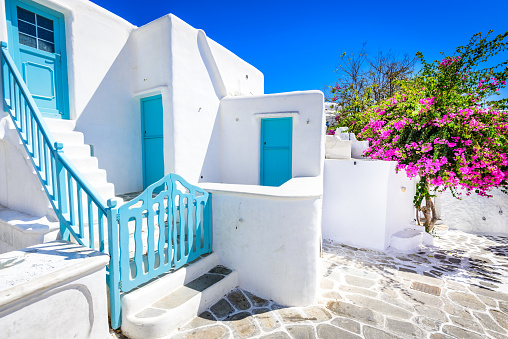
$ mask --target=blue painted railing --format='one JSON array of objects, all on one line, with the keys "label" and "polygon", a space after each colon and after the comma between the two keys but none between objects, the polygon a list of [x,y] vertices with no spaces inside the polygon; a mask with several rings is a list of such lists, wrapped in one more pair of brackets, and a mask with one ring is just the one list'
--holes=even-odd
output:
[{"label": "blue painted railing", "polygon": [[[120,235],[120,266],[121,288],[122,292],[126,292],[158,276],[171,270],[176,270],[185,264],[194,260],[201,255],[212,251],[211,195],[200,188],[192,185],[176,174],[169,174],[151,185],[137,197],[119,208],[117,222]],[[131,243],[130,232],[134,235]],[[133,260],[130,253],[134,253]]]},{"label": "blue painted railing", "polygon": [[[117,208],[117,201],[110,199],[106,203],[63,153],[63,145],[54,141],[44,120],[28,89],[7,50],[7,44],[1,41],[1,65],[4,100],[4,110],[8,112],[38,177],[59,220],[62,239],[69,240],[71,235],[79,244],[110,254],[110,260],[107,270],[107,282],[110,293],[110,304],[111,326],[115,329],[121,325],[121,292],[127,292],[157,276],[180,267],[194,260],[201,255],[212,251],[212,234],[211,195],[198,187],[191,185],[178,175],[170,174],[150,186],[135,199]],[[133,236],[131,244],[131,229]]]},{"label": "blue painted railing", "polygon": [[[119,290],[118,231],[112,221],[117,215],[113,212],[117,201],[109,200],[107,205],[103,199],[79,172],[63,153],[63,145],[53,139],[45,122],[14,62],[8,52],[6,43],[1,41],[1,63],[4,104],[4,110],[8,112],[38,177],[59,220],[62,239],[67,240],[71,236],[81,245],[110,254],[110,262],[107,268],[108,284],[111,291]],[[120,316],[120,298],[115,297],[119,294],[111,293],[115,296],[110,298],[112,327],[118,329]],[[109,244],[106,248],[106,238]]]}]

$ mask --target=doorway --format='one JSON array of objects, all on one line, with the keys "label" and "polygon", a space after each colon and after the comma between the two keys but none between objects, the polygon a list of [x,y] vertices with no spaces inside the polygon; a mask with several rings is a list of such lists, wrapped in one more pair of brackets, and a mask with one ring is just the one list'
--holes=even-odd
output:
[{"label": "doorway", "polygon": [[292,178],[292,117],[287,118],[273,118],[261,119],[261,145],[260,168],[260,184],[264,186],[279,186]]},{"label": "doorway", "polygon": [[67,73],[65,38],[65,23],[63,14],[47,8],[35,3],[12,0],[6,0],[6,12],[9,35],[8,49],[43,117],[62,119],[69,119]]},{"label": "doorway", "polygon": [[142,133],[143,165],[143,181],[144,189],[160,179],[164,176],[164,142],[163,135],[163,114],[162,95],[155,95],[157,96],[146,97],[141,99]]}]

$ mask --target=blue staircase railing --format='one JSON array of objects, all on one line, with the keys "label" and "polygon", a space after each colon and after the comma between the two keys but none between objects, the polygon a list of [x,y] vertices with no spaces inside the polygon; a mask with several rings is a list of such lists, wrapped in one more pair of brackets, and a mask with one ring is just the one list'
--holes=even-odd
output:
[{"label": "blue staircase railing", "polygon": [[[121,292],[126,292],[170,270],[175,270],[204,254],[212,252],[212,222],[211,195],[198,187],[191,185],[178,175],[169,174],[150,186],[136,198],[130,202],[118,207],[116,200],[110,199],[106,203],[63,153],[63,145],[53,139],[45,122],[14,62],[8,52],[6,43],[1,41],[1,65],[4,102],[4,109],[10,116],[38,177],[59,220],[62,239],[67,240],[72,236],[79,244],[109,254],[110,260],[106,269],[110,298],[111,328],[116,329],[121,325]],[[131,246],[131,229],[133,234]]]},{"label": "blue staircase railing", "polygon": [[[36,173],[59,220],[62,239],[68,240],[71,235],[81,245],[110,254],[110,262],[107,268],[107,280],[111,295],[111,324],[113,328],[118,328],[120,323],[120,302],[119,293],[113,293],[118,289],[119,271],[118,230],[112,220],[116,215],[115,211],[116,201],[108,200],[107,206],[105,201],[79,172],[63,153],[63,145],[53,139],[45,122],[14,62],[8,52],[6,43],[1,41],[1,64],[4,98],[4,110],[8,112]],[[106,233],[108,245],[106,249]]]}]

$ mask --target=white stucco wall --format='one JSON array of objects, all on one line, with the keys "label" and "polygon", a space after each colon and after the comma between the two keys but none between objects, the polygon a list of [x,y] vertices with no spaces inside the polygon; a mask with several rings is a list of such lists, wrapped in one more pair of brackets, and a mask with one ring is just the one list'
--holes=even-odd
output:
[{"label": "white stucco wall", "polygon": [[292,177],[313,177],[321,175],[323,170],[324,148],[324,133],[323,94],[319,91],[306,91],[258,96],[228,97],[221,101],[221,183],[259,185],[260,181],[260,134],[262,118],[293,117]]},{"label": "white stucco wall", "polygon": [[[42,0],[36,2],[65,14],[70,111],[71,119],[77,119],[76,130],[85,133],[85,143],[93,145],[100,167],[108,171],[108,181],[114,183],[116,194],[142,190],[142,158],[141,141],[140,98],[156,94],[162,94],[164,111],[165,163],[165,173],[175,172],[194,182],[200,179],[218,181],[220,177],[219,131],[216,122],[220,100],[223,95],[250,95],[263,93],[263,77],[262,73],[205,35],[203,31],[193,28],[173,15],[167,15],[138,29],[119,17],[88,1],[78,0]],[[6,27],[5,14],[0,17],[0,26]],[[222,95],[217,91],[217,86],[224,88]],[[4,11],[4,0],[0,0],[0,5]],[[1,33],[7,38],[3,29]]]},{"label": "white stucco wall", "polygon": [[[69,83],[69,100],[71,118],[75,119],[81,115],[111,67],[128,38],[130,33],[135,27],[123,19],[91,2],[82,0],[42,0],[34,2],[64,14],[65,20],[66,46]],[[5,0],[0,0],[0,15],[0,27],[6,27],[5,18]],[[2,30],[0,38],[7,40],[7,32]]]},{"label": "white stucco wall", "polygon": [[[395,173],[395,162],[374,161],[353,159],[349,160],[325,159],[323,203],[323,237],[339,242],[355,246],[383,250],[389,246],[391,235],[409,226],[414,217],[414,210],[412,202],[415,191],[414,182],[407,178],[404,173]],[[406,188],[403,193],[401,186]]]},{"label": "white stucco wall", "polygon": [[319,278],[321,235],[321,202],[322,184],[321,177],[292,179],[280,187],[267,187],[246,185],[216,184],[202,183],[203,188],[212,193],[213,219],[213,247],[222,264],[237,271],[240,286],[256,295],[273,300],[283,305],[294,306],[308,305],[315,302]]},{"label": "white stucco wall", "polygon": [[61,5],[67,7],[66,26],[71,114],[72,119],[77,119],[76,129],[84,134],[86,143],[94,146],[95,155],[99,160],[99,167],[107,171],[108,181],[114,183],[116,194],[136,191],[143,187],[140,162],[141,156],[139,117],[136,113],[136,102],[133,98],[132,69],[135,65],[133,58],[133,44],[128,40],[131,32],[135,27],[119,17],[88,1],[75,0],[73,1],[58,1]]},{"label": "white stucco wall", "polygon": [[[35,2],[64,14],[65,24],[70,118],[76,120],[76,130],[84,133],[86,143],[94,146],[96,156],[99,160],[99,167],[107,170],[109,181],[115,184],[116,192],[121,193],[139,190],[142,184],[141,167],[138,163],[140,156],[140,142],[132,143],[136,133],[140,134],[138,121],[131,119],[135,104],[132,95],[132,74],[131,69],[134,63],[128,61],[132,53],[127,43],[130,33],[135,27],[121,18],[89,1],[77,0],[43,0]],[[1,15],[0,25],[5,27],[5,15]],[[5,0],[0,0],[0,6],[3,13],[5,6]]]},{"label": "white stucco wall", "polygon": [[27,155],[14,128],[11,118],[0,111],[0,204],[14,210],[24,212],[36,217],[42,217],[47,215],[54,220],[54,215],[47,197]]},{"label": "white stucco wall", "polygon": [[439,195],[440,216],[443,223],[453,229],[458,229],[465,232],[484,233],[508,234],[508,196],[499,190],[493,190],[490,194],[494,196],[491,198],[484,197],[474,194],[467,196],[463,193],[460,200],[453,197],[451,193],[447,191]]},{"label": "white stucco wall", "polygon": [[[263,77],[262,73],[226,49],[205,36],[203,31],[197,30],[171,14],[168,18],[171,26],[171,87],[172,93],[169,112],[173,115],[172,125],[173,137],[165,139],[165,147],[174,147],[174,165],[168,167],[192,182],[203,181],[220,181],[221,174],[220,159],[220,137],[223,133],[220,129],[220,124],[218,116],[220,100],[225,93],[234,95],[245,94],[263,94]],[[165,122],[165,129],[169,124]]]}]

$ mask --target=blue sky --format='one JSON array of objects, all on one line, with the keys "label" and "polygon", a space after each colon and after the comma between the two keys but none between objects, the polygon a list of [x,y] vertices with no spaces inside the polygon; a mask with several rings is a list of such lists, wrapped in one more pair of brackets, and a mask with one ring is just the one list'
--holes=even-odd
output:
[{"label": "blue sky", "polygon": [[455,47],[466,44],[470,37],[477,32],[486,32],[491,29],[497,34],[508,31],[508,0],[471,1],[467,0],[429,1],[295,1],[259,0],[255,1],[147,0],[92,0],[96,3],[136,25],[141,26],[168,13],[172,13],[196,28],[203,29],[208,36],[263,72],[265,77],[265,93],[271,93],[301,90],[322,89],[327,85],[333,84],[337,76],[334,72],[341,52],[353,52],[358,50],[363,42],[367,42],[367,51],[372,54],[380,50],[412,55],[421,50],[429,61],[440,57],[439,52],[453,53]]}]

